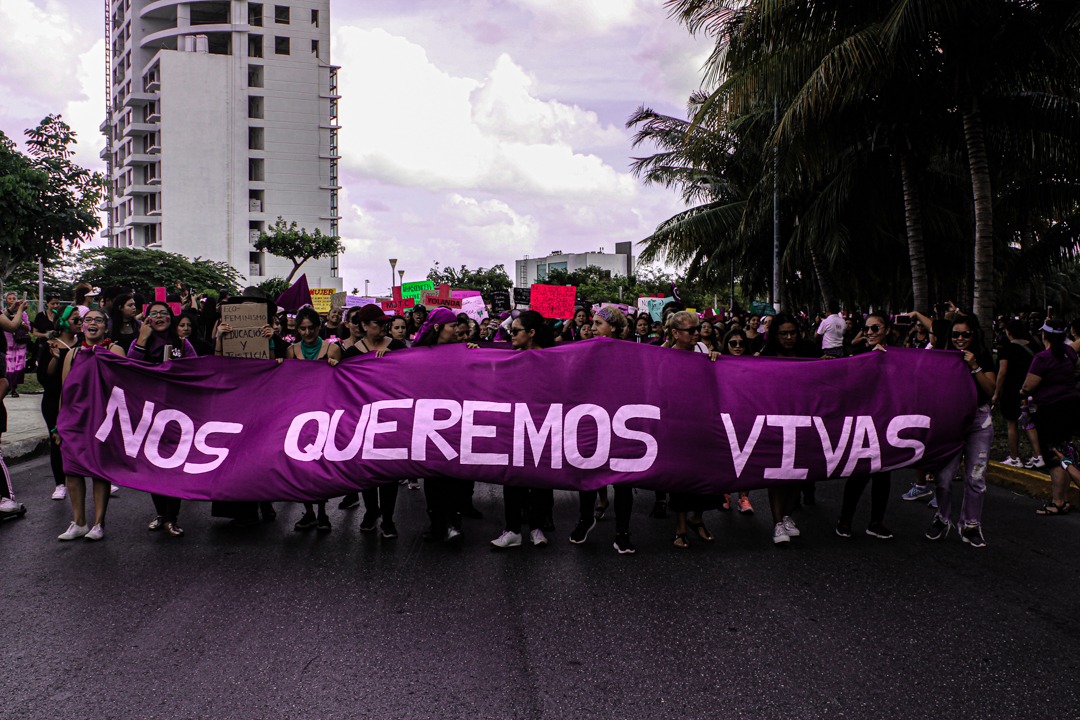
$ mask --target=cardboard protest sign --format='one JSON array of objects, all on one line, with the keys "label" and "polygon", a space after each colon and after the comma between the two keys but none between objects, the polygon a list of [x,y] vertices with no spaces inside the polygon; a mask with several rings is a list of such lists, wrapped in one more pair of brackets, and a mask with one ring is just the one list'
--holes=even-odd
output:
[{"label": "cardboard protest sign", "polygon": [[577,286],[559,286],[535,284],[531,288],[530,309],[540,312],[545,318],[562,319],[573,318],[577,292]]},{"label": "cardboard protest sign", "polygon": [[492,313],[497,315],[504,312],[511,310],[511,299],[509,291],[493,291],[491,294],[491,305]]},{"label": "cardboard protest sign", "polygon": [[444,307],[453,310],[461,311],[462,307],[462,299],[453,297],[449,286],[443,283],[436,292],[425,292],[423,296],[423,304],[429,308]]},{"label": "cardboard protest sign", "polygon": [[331,309],[339,309],[346,306],[347,293],[343,292],[335,293],[331,296]]},{"label": "cardboard protest sign", "polygon": [[488,316],[486,305],[481,296],[471,296],[461,300],[462,306],[461,311],[479,323]]},{"label": "cardboard protest sign", "polygon": [[671,297],[664,298],[648,298],[647,306],[647,310],[654,321],[658,321],[662,320],[662,312],[664,306],[675,301],[675,299]]},{"label": "cardboard protest sign", "polygon": [[432,291],[436,288],[434,282],[430,280],[403,283],[400,287],[403,298],[407,299],[411,298],[416,302],[420,302],[424,291]]},{"label": "cardboard protest sign", "polygon": [[513,301],[515,306],[520,305],[530,305],[530,288],[514,288],[513,293]]},{"label": "cardboard protest sign", "polygon": [[269,338],[262,337],[262,328],[269,323],[267,305],[261,302],[259,303],[245,303],[225,304],[221,305],[222,323],[231,325],[231,331],[223,335],[222,342],[223,356],[262,359],[272,359]]},{"label": "cardboard protest sign", "polygon": [[345,307],[360,307],[371,304],[378,304],[378,299],[371,297],[362,297],[349,295],[345,298]]},{"label": "cardboard protest sign", "polygon": [[310,288],[309,292],[311,296],[313,308],[320,314],[328,313],[331,307],[331,300],[336,291],[332,288]]}]

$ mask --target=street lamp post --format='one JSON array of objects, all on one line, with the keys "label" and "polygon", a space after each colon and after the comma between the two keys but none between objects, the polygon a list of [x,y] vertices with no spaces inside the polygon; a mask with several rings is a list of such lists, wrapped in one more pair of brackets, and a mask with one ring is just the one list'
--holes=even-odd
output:
[{"label": "street lamp post", "polygon": [[403,285],[403,277],[406,271],[402,270],[398,270],[399,282],[399,286]]},{"label": "street lamp post", "polygon": [[364,295],[365,297],[369,297],[369,284],[370,280],[369,279],[365,279],[365,284]]},{"label": "street lamp post", "polygon": [[395,280],[394,279],[396,267],[398,261],[395,257],[388,260],[390,262],[392,272],[391,277],[391,284],[390,289],[392,295],[392,290],[395,284]]}]

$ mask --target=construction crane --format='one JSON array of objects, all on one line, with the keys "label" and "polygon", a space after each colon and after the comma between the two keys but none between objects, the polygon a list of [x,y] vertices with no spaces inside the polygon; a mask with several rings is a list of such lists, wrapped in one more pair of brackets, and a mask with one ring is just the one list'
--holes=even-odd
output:
[{"label": "construction crane", "polygon": [[105,14],[105,108],[106,112],[105,117],[106,183],[107,183],[105,199],[107,218],[107,239],[110,246],[113,242],[114,221],[113,202],[113,161],[112,90],[112,35],[113,23],[111,7],[112,0],[104,0]]}]

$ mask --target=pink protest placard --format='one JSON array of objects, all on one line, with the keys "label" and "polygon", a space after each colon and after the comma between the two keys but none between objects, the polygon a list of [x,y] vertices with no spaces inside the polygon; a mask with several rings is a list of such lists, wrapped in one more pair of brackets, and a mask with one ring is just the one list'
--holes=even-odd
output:
[{"label": "pink protest placard", "polygon": [[531,290],[530,309],[540,312],[545,318],[566,319],[573,317],[577,292],[577,286],[557,286],[538,284],[533,284]]},{"label": "pink protest placard", "polygon": [[441,284],[438,288],[437,292],[427,291],[423,292],[423,304],[430,307],[442,307],[454,310],[462,310],[462,299],[453,295],[449,286],[445,284]]}]

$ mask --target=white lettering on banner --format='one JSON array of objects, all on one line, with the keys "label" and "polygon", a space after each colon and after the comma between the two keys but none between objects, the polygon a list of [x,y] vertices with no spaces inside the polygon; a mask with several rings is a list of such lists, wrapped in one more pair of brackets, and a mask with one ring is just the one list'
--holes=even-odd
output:
[{"label": "white lettering on banner", "polygon": [[821,439],[823,452],[826,460],[827,475],[832,476],[842,459],[850,438],[853,419],[849,416],[845,417],[840,436],[834,448],[832,444],[822,418],[814,416],[813,421]]},{"label": "white lettering on banner", "polygon": [[524,467],[524,454],[525,442],[528,441],[533,457],[534,467],[539,467],[544,447],[550,437],[551,445],[551,453],[550,468],[555,469],[562,469],[562,404],[552,404],[539,429],[535,425],[527,404],[517,402],[515,409],[513,463],[514,467]]},{"label": "white lettering on banner", "polygon": [[[580,469],[595,469],[607,464],[610,455],[611,435],[610,417],[602,407],[591,404],[584,404],[573,407],[565,416],[563,433],[564,447],[564,454],[569,464]],[[581,421],[586,416],[591,417],[597,426],[597,440],[595,450],[592,456],[587,458],[581,454],[578,439],[578,428]]]},{"label": "white lettering on banner", "polygon": [[[422,462],[427,460],[427,441],[431,440],[447,461],[458,458],[458,454],[439,433],[439,431],[449,429],[460,422],[462,415],[462,406],[457,401],[440,399],[418,399],[416,403],[411,446],[412,460]],[[449,415],[443,420],[435,420],[435,413],[439,410],[445,410]]]},{"label": "white lettering on banner", "polygon": [[765,420],[765,416],[757,416],[752,429],[745,445],[740,446],[736,432],[730,415],[724,412],[721,416],[728,439],[737,478],[740,476],[752,453],[760,435]]},{"label": "white lettering on banner", "polygon": [[763,478],[767,479],[782,479],[805,480],[809,471],[805,468],[798,468],[794,466],[796,446],[796,429],[802,427],[810,427],[812,418],[806,416],[788,415],[768,415],[766,421],[769,426],[782,428],[783,432],[781,467],[777,468],[764,468]]},{"label": "white lettering on banner", "polygon": [[648,433],[629,429],[626,424],[631,419],[643,419],[660,420],[660,414],[659,407],[648,405],[628,405],[619,408],[616,412],[612,422],[612,429],[615,436],[625,439],[643,443],[645,447],[645,454],[639,459],[611,458],[610,465],[612,470],[618,472],[643,472],[652,466],[656,459],[658,451],[658,445],[656,439]]},{"label": "white lettering on banner", "polygon": [[[291,423],[285,439],[284,450],[289,457],[304,462],[312,462],[320,459],[323,454],[323,449],[328,437],[330,415],[323,411],[313,411],[303,413],[295,417]],[[315,422],[318,426],[316,440],[302,449],[299,446],[300,433],[309,422]]]},{"label": "white lettering on banner", "polygon": [[899,433],[905,429],[914,428],[928,429],[930,425],[930,417],[923,415],[903,415],[892,418],[886,430],[886,440],[892,446],[901,449],[912,449],[914,453],[913,457],[905,463],[898,464],[887,468],[883,468],[884,471],[896,469],[905,465],[913,464],[921,460],[925,452],[925,444],[919,440],[900,438]]},{"label": "white lettering on banner", "polygon": [[409,448],[374,448],[375,435],[396,432],[398,425],[397,421],[379,422],[379,413],[385,409],[411,409],[414,403],[413,399],[391,400],[377,401],[371,404],[370,416],[364,441],[362,459],[367,460],[407,460],[409,455]]},{"label": "white lettering on banner", "polygon": [[[211,434],[240,434],[245,426],[240,423],[208,421],[197,429],[193,420],[180,410],[164,409],[155,416],[155,403],[144,401],[142,415],[137,426],[133,428],[124,390],[113,386],[106,407],[105,417],[94,436],[100,442],[105,442],[111,434],[115,419],[120,428],[120,432],[126,454],[132,458],[138,457],[140,449],[147,460],[156,467],[163,469],[171,469],[183,466],[183,472],[190,474],[200,474],[216,470],[228,456],[229,449],[209,445],[207,441]],[[176,423],[180,429],[180,438],[172,455],[168,457],[162,457],[160,444],[166,428],[170,422]],[[193,447],[197,452],[214,459],[205,463],[187,462]]]},{"label": "white lettering on banner", "polygon": [[369,418],[370,406],[365,404],[355,428],[352,439],[344,449],[338,449],[335,440],[339,423],[344,413],[341,409],[335,411],[330,419],[327,437],[323,449],[323,455],[328,461],[337,462],[342,462],[350,460],[356,455],[362,444]]},{"label": "white lettering on banner", "polygon": [[508,455],[499,453],[482,453],[473,451],[473,441],[477,438],[496,438],[497,426],[480,424],[475,421],[475,413],[479,412],[502,413],[509,413],[512,406],[508,403],[499,403],[479,401],[465,401],[462,406],[461,435],[461,465],[506,465],[509,461]]},{"label": "white lettering on banner", "polygon": [[856,416],[852,444],[847,463],[844,469],[844,476],[850,476],[854,474],[859,460],[866,459],[870,460],[870,473],[876,473],[881,471],[881,449],[876,427],[871,416]]}]

